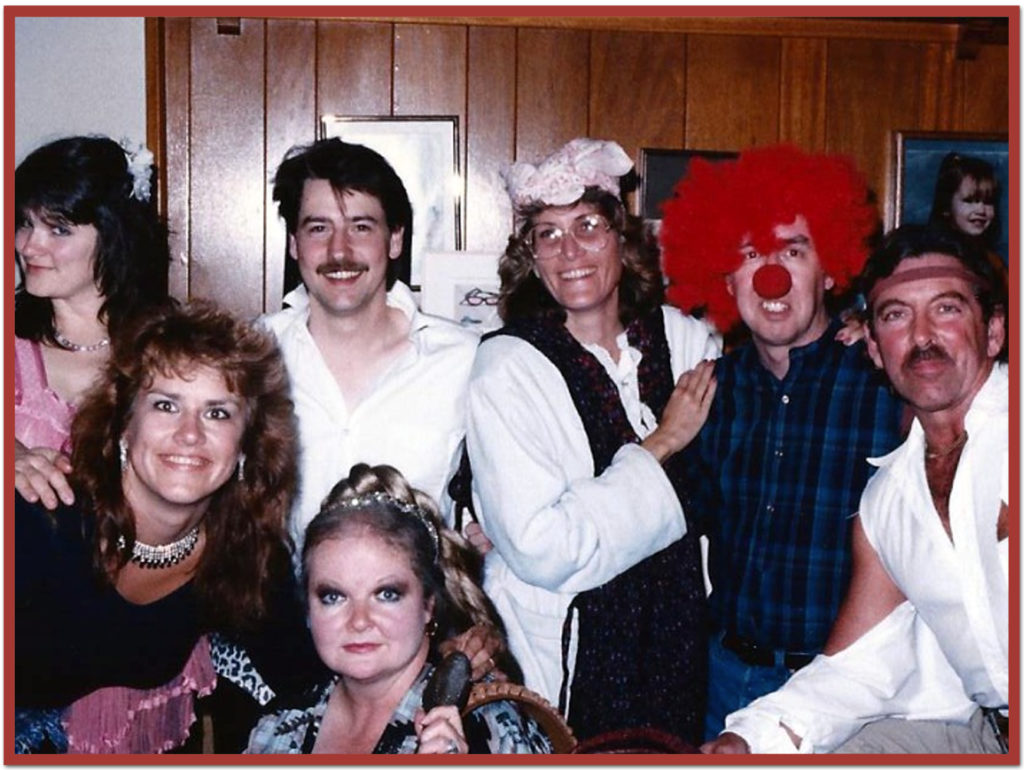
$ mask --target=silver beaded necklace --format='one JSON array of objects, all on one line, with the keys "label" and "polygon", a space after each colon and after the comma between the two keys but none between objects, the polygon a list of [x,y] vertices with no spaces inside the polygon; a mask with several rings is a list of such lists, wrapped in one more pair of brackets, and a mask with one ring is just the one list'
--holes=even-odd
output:
[{"label": "silver beaded necklace", "polygon": [[93,352],[106,347],[111,343],[108,337],[104,337],[97,342],[89,345],[82,345],[71,341],[67,338],[58,330],[54,328],[53,333],[54,341],[63,349],[73,352]]},{"label": "silver beaded necklace", "polygon": [[[180,563],[192,553],[198,541],[199,535],[199,525],[197,525],[176,541],[167,544],[154,546],[135,540],[130,561],[145,569],[159,569],[173,566]],[[123,550],[127,547],[125,539],[122,534],[118,539],[118,550]]]}]

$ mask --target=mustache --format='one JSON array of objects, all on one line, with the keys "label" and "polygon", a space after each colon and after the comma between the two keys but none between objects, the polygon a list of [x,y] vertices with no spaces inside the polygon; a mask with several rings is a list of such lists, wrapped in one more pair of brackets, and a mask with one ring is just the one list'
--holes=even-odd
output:
[{"label": "mustache", "polygon": [[316,273],[321,275],[334,272],[345,271],[366,271],[369,267],[363,263],[347,259],[341,260],[332,260],[319,265],[316,270]]},{"label": "mustache", "polygon": [[904,362],[904,367],[911,367],[918,363],[929,361],[944,361],[953,362],[948,353],[937,344],[930,344],[925,347],[916,346],[908,353]]}]

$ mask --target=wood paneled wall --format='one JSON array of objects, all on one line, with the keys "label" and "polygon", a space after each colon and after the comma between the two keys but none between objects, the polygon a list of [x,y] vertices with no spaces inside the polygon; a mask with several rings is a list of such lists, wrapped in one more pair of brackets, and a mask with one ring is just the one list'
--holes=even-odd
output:
[{"label": "wood paneled wall", "polygon": [[156,63],[155,113],[162,116],[152,137],[163,169],[162,192],[173,240],[172,292],[179,297],[211,297],[246,315],[278,308],[286,240],[270,198],[269,180],[288,146],[315,138],[319,115],[458,115],[465,181],[464,248],[500,251],[511,228],[511,215],[497,173],[506,162],[540,157],[577,135],[617,139],[636,160],[641,147],[735,150],[782,141],[853,156],[884,203],[887,198],[891,130],[1007,131],[1009,122],[1009,48],[985,44],[974,59],[958,60],[954,25],[813,19],[547,19],[380,20],[240,18],[236,34],[220,33],[215,18],[169,18],[149,20],[149,50]]}]

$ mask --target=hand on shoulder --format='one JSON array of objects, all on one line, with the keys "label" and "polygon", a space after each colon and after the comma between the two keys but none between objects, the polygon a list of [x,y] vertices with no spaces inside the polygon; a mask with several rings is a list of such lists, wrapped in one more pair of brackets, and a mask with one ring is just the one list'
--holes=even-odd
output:
[{"label": "hand on shoulder", "polygon": [[15,488],[29,502],[39,502],[49,510],[55,510],[60,502],[69,505],[74,502],[74,495],[67,477],[71,470],[70,458],[58,450],[42,447],[28,448],[16,440],[15,445]]},{"label": "hand on shoulder", "polygon": [[686,447],[693,439],[706,421],[717,387],[714,371],[714,361],[704,360],[691,370],[681,374],[662,414],[658,427],[640,445],[651,452],[659,462],[663,462],[671,456]]}]

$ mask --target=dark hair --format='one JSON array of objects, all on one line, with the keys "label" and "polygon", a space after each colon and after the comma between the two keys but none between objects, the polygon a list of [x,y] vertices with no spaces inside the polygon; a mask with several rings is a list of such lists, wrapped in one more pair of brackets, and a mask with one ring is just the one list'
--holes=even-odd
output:
[{"label": "dark hair", "polygon": [[[72,424],[72,478],[96,516],[95,562],[99,572],[112,580],[127,561],[135,535],[134,517],[123,495],[118,443],[130,420],[138,394],[157,374],[184,375],[201,365],[221,373],[230,391],[245,400],[246,423],[240,449],[245,455],[244,482],[233,476],[214,494],[204,520],[206,544],[193,582],[207,620],[240,628],[264,617],[271,593],[291,568],[291,552],[285,526],[296,483],[296,429],[286,370],[276,345],[269,335],[203,301],[191,305],[155,310],[113,340],[110,359],[96,385],[86,396]],[[120,550],[116,544],[122,535],[130,547]]]},{"label": "dark hair", "polygon": [[938,172],[929,219],[929,224],[956,229],[952,214],[952,199],[965,178],[972,178],[978,186],[977,194],[982,196],[986,202],[991,202],[996,210],[992,221],[981,237],[990,246],[994,243],[1000,230],[998,209],[999,185],[993,166],[983,159],[951,152],[943,157]]},{"label": "dark hair", "polygon": [[[623,325],[659,307],[664,299],[664,285],[656,253],[645,240],[642,219],[627,213],[623,204],[616,196],[595,186],[588,186],[577,203],[592,203],[609,222],[621,241],[620,251],[624,269],[619,286],[619,316]],[[522,221],[517,233],[510,237],[498,268],[501,284],[499,299],[499,313],[504,321],[543,317],[563,322],[567,315],[534,272],[534,258],[527,240],[527,234],[534,224],[537,215],[551,207],[539,204],[517,212]]]},{"label": "dark hair", "polygon": [[[98,232],[98,249],[94,264],[94,277],[103,299],[99,317],[111,329],[118,329],[133,316],[166,299],[169,258],[166,232],[151,201],[142,201],[133,196],[134,179],[129,170],[125,150],[110,138],[97,136],[77,136],[58,140],[38,148],[27,156],[15,170],[14,214],[16,226],[22,224],[30,211],[45,221],[94,226]],[[52,300],[19,290],[15,298],[15,335],[28,339],[54,342]]]},{"label": "dark hair", "polygon": [[[421,583],[425,599],[434,598],[434,619],[438,624],[434,644],[456,635],[476,624],[489,625],[500,635],[500,625],[493,607],[480,587],[481,559],[460,534],[444,526],[440,519],[436,505],[429,495],[411,487],[399,471],[388,465],[369,466],[362,463],[353,466],[348,477],[338,482],[326,497],[320,511],[307,527],[302,553],[304,580],[308,580],[308,560],[314,549],[326,540],[342,537],[353,530],[366,529],[408,555],[413,572]],[[411,504],[417,506],[422,516],[404,509]],[[436,551],[431,528],[438,536],[440,555]],[[347,506],[340,503],[360,497],[358,505]],[[383,493],[380,498],[374,498],[374,493]]]},{"label": "dark hair", "polygon": [[[408,281],[410,276],[413,217],[411,203],[403,183],[387,160],[377,152],[362,145],[347,143],[337,138],[316,141],[309,145],[292,147],[286,154],[274,177],[273,198],[278,204],[278,213],[284,219],[289,236],[296,233],[303,189],[307,180],[320,179],[328,181],[337,194],[347,190],[363,192],[378,198],[384,211],[387,227],[392,232],[403,227],[403,246],[399,258],[388,262],[386,286],[389,290],[397,279]],[[286,289],[295,286],[300,280],[293,260],[286,258]]]},{"label": "dark hair", "polygon": [[[997,312],[1008,313],[1008,288],[1004,272],[997,256],[991,254],[974,239],[947,227],[910,224],[892,230],[885,237],[880,248],[870,255],[856,284],[863,297],[869,298],[873,288],[881,280],[891,275],[903,260],[934,254],[950,256],[960,261],[965,269],[982,279],[974,288],[974,294],[982,310],[985,323]],[[999,361],[1007,361],[1008,355],[1009,323],[1006,323],[1007,339],[998,357]],[[872,306],[868,298],[865,314],[868,325],[872,324]]]}]

